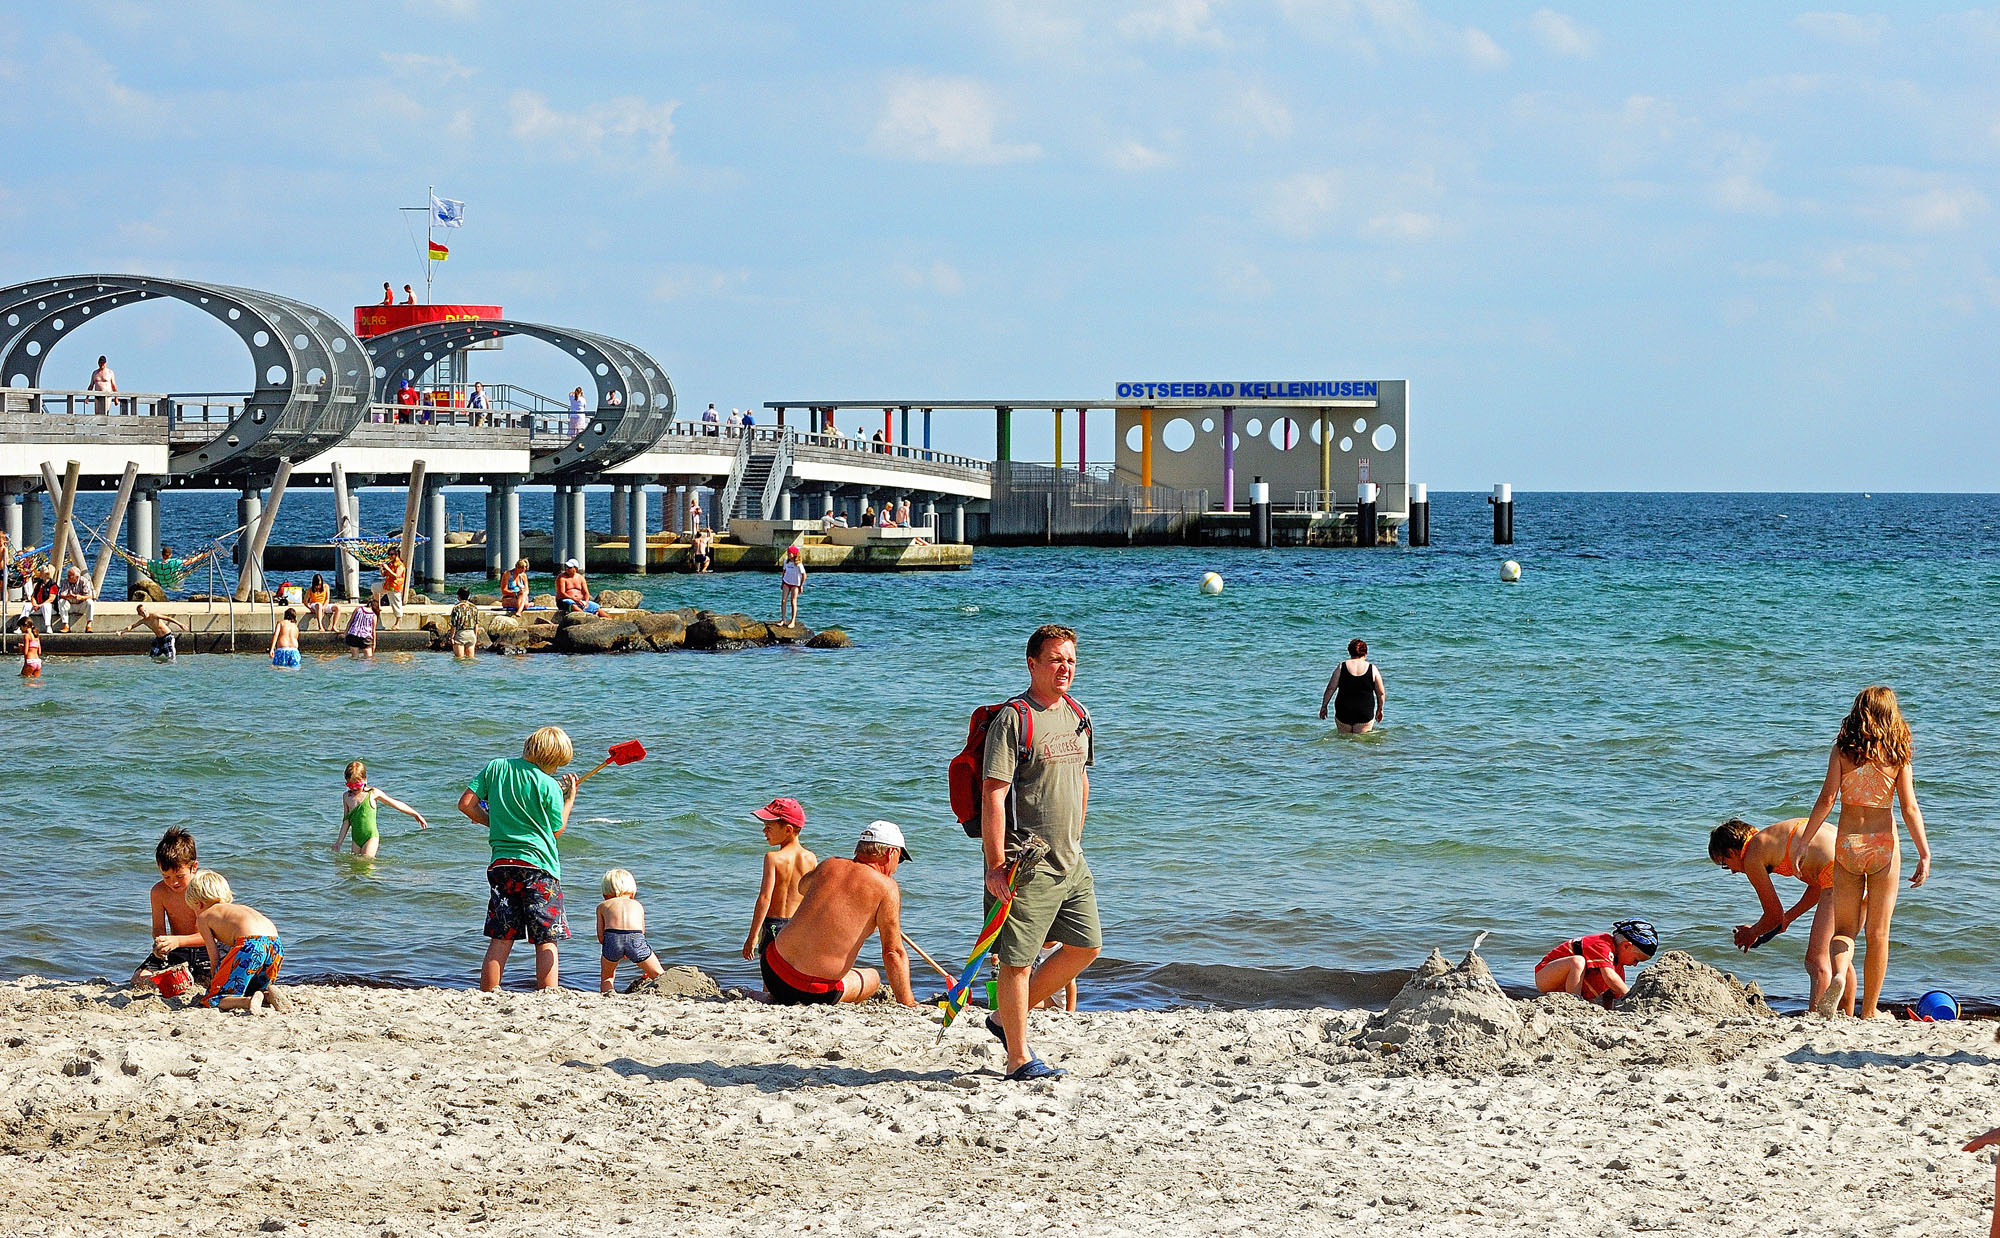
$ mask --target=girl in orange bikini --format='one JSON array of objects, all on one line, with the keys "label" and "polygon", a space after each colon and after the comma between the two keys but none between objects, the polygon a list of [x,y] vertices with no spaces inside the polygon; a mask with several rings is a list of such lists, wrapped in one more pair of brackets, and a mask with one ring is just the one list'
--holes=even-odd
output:
[{"label": "girl in orange bikini", "polygon": [[1837,798],[1841,805],[1833,864],[1834,932],[1831,945],[1832,982],[1813,1004],[1814,1013],[1830,1017],[1845,996],[1857,932],[1865,929],[1867,943],[1859,1018],[1874,1018],[1888,960],[1889,930],[1900,878],[1900,850],[1891,803],[1900,798],[1903,819],[1919,855],[1910,886],[1921,886],[1928,877],[1931,855],[1913,785],[1911,736],[1891,688],[1872,685],[1859,692],[1830,753],[1825,781],[1804,829],[1809,839],[1825,822]]},{"label": "girl in orange bikini", "polygon": [[[1710,833],[1709,859],[1731,872],[1746,874],[1760,902],[1762,914],[1754,923],[1738,925],[1734,934],[1734,944],[1745,953],[1786,931],[1795,920],[1810,910],[1813,918],[1803,960],[1809,979],[1809,1001],[1817,1000],[1831,981],[1830,949],[1834,923],[1831,892],[1834,872],[1835,831],[1824,827],[1807,836],[1808,817],[1783,820],[1761,830],[1737,818],[1726,822]],[[1807,887],[1796,905],[1786,910],[1771,879],[1777,876],[1797,878]],[[1850,966],[1845,981],[1847,1010],[1850,1014],[1859,991]]]}]

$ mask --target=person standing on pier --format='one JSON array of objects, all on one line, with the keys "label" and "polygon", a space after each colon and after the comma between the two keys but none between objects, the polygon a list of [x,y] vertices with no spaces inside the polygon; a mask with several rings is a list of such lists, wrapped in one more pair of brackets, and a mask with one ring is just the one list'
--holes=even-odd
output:
[{"label": "person standing on pier", "polygon": [[398,630],[404,611],[404,591],[407,585],[408,568],[398,549],[391,549],[380,567],[382,605],[392,611],[395,617],[387,626],[389,630]]},{"label": "person standing on pier", "polygon": [[1340,664],[1326,685],[1319,713],[1321,719],[1327,719],[1329,701],[1332,705],[1338,733],[1365,734],[1383,720],[1386,691],[1379,669],[1367,660],[1367,642],[1357,638],[1348,643],[1349,658]]},{"label": "person standing on pier", "polygon": [[[98,359],[97,369],[91,375],[88,386],[88,391],[102,393],[116,393],[118,388],[114,372],[109,366],[107,357],[102,355]],[[96,410],[99,415],[108,414],[110,401],[107,396],[100,396],[96,402]]]},{"label": "person standing on pier", "polygon": [[[1016,699],[1025,709],[1006,707],[994,714],[986,736],[982,774],[981,833],[988,909],[1014,889],[1013,901],[994,948],[999,971],[997,1015],[988,1018],[987,1029],[1004,1042],[1008,1079],[1023,1081],[1057,1078],[1066,1072],[1045,1063],[1028,1048],[1028,1011],[1067,987],[1101,953],[1102,937],[1092,875],[1081,845],[1089,792],[1088,768],[1094,764],[1094,735],[1088,714],[1069,694],[1077,668],[1076,633],[1067,627],[1051,624],[1036,629],[1027,645],[1028,690]],[[1009,859],[1030,836],[1046,847],[1046,854],[1023,881],[1014,882]],[[1047,941],[1062,946],[1037,970],[1035,962]]]}]

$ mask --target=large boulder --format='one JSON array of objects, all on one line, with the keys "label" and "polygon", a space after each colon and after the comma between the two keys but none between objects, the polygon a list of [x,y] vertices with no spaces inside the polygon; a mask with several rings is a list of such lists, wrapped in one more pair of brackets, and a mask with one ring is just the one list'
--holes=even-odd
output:
[{"label": "large boulder", "polygon": [[772,643],[785,644],[797,644],[811,640],[815,634],[812,629],[798,623],[773,622],[766,625],[769,639]]},{"label": "large boulder", "polygon": [[719,614],[702,610],[693,623],[688,625],[685,640],[686,648],[707,651],[731,651],[763,643],[768,636],[768,625],[741,614]]},{"label": "large boulder", "polygon": [[595,653],[610,652],[627,648],[638,635],[638,628],[631,622],[599,619],[592,622],[567,625],[558,630],[555,645],[558,651],[570,653]]},{"label": "large boulder", "polygon": [[139,577],[128,591],[128,601],[163,602],[167,600],[165,592],[158,584],[149,578]]},{"label": "large boulder", "polygon": [[501,605],[502,598],[496,594],[474,593],[470,600],[475,604],[481,607],[489,607]]},{"label": "large boulder", "polygon": [[630,620],[644,639],[657,651],[684,647],[687,624],[678,614],[641,612]]},{"label": "large boulder", "polygon": [[835,649],[851,647],[853,642],[843,630],[838,628],[830,628],[820,632],[805,642],[808,648],[819,649]]},{"label": "large boulder", "polygon": [[530,601],[531,606],[553,611],[558,603],[553,594],[534,595]]},{"label": "large boulder", "polygon": [[517,617],[511,615],[499,614],[488,614],[482,611],[479,626],[492,637],[496,638],[517,632],[523,627]]},{"label": "large boulder", "polygon": [[595,599],[601,607],[622,610],[636,610],[643,606],[643,598],[639,591],[631,589],[607,589],[599,592]]}]

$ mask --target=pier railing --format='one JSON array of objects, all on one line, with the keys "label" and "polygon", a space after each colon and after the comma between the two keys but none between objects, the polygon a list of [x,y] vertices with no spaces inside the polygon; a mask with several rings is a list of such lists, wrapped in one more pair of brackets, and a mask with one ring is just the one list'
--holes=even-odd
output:
[{"label": "pier railing", "polygon": [[1074,469],[998,460],[993,465],[990,535],[998,540],[1123,542],[1177,540],[1208,510],[1208,491],[1139,486],[1115,480],[1098,480]]}]

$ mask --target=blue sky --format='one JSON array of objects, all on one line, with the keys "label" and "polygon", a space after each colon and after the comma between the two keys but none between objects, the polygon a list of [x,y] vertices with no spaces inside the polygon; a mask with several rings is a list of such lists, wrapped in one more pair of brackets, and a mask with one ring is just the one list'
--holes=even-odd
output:
[{"label": "blue sky", "polygon": [[[6,3],[0,13],[0,282],[98,270],[169,274],[268,288],[339,310],[420,274],[401,215],[429,184],[469,205],[436,299],[502,302],[513,316],[599,329],[643,344],[669,366],[685,407],[807,397],[1109,396],[1119,379],[1410,378],[1414,476],[1441,488],[1986,490],[1997,488],[1995,200],[2000,197],[2000,12],[1901,5],[1889,15],[1739,5],[1443,6],[1389,0],[1121,3],[563,5],[426,1],[341,5]],[[191,310],[138,307],[77,333],[51,357],[50,382],[110,351],[127,389],[229,389],[247,385],[247,361],[231,336]],[[522,342],[478,361],[482,374],[557,391],[578,382],[557,353]],[[985,418],[940,423],[939,444],[987,455],[992,427]],[[1021,417],[1016,454],[1047,457],[1047,418]]]}]

